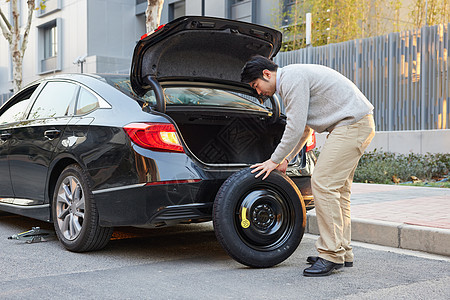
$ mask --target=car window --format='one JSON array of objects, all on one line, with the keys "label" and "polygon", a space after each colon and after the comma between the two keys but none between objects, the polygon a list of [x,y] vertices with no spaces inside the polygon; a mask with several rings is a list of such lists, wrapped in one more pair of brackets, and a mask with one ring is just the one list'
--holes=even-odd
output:
[{"label": "car window", "polygon": [[100,106],[99,103],[98,98],[93,94],[89,91],[83,88],[81,88],[78,98],[77,108],[76,109],[76,113],[77,115],[84,114],[88,113],[94,110]]},{"label": "car window", "polygon": [[167,105],[198,106],[212,106],[232,108],[247,109],[265,111],[267,109],[256,103],[257,99],[248,95],[244,98],[241,94],[223,90],[210,88],[190,87],[172,87],[164,89]]},{"label": "car window", "polygon": [[3,111],[0,116],[0,124],[10,123],[19,121],[24,118],[24,113],[28,106],[30,102],[32,94],[36,89],[39,86],[37,85],[30,87],[25,90],[21,92],[8,102],[2,108]]},{"label": "car window", "polygon": [[140,97],[133,92],[131,85],[131,81],[130,83],[129,77],[109,75],[110,76],[106,75],[104,78],[108,84],[109,84],[128,96],[132,98],[134,98],[138,100],[142,100],[147,103],[151,105],[156,105],[156,99],[154,95],[153,91],[149,91],[147,94],[142,97]]},{"label": "car window", "polygon": [[24,99],[14,104],[8,109],[0,116],[0,124],[10,123],[19,121],[22,119],[24,112],[26,109],[30,101],[29,97],[28,99]]},{"label": "car window", "polygon": [[42,91],[39,95],[32,108],[28,117],[28,119],[37,119],[55,117],[59,117],[66,116],[74,114],[69,108],[72,101],[74,101],[75,93],[77,90],[78,86],[72,83],[66,82],[48,82]]},{"label": "car window", "polygon": [[[167,87],[169,88],[164,88],[166,105],[171,106],[179,105],[180,106],[196,106],[212,106],[232,108],[247,109],[262,111],[267,111],[267,108],[259,104],[259,100],[255,97],[248,95],[226,90],[200,87]],[[105,79],[108,83],[127,95],[131,97],[136,98],[145,102],[152,106],[156,105],[156,100],[154,92],[151,90],[147,92],[144,96],[140,97],[133,92],[130,81],[127,77],[113,76],[105,77]]]}]

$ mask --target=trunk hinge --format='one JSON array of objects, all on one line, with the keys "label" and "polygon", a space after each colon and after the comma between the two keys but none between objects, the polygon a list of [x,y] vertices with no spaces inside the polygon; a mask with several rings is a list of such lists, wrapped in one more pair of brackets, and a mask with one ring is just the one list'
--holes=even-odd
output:
[{"label": "trunk hinge", "polygon": [[154,76],[147,76],[145,79],[146,83],[150,85],[155,94],[156,102],[156,110],[162,113],[166,113],[166,108],[165,97],[164,92],[160,84],[156,79]]}]

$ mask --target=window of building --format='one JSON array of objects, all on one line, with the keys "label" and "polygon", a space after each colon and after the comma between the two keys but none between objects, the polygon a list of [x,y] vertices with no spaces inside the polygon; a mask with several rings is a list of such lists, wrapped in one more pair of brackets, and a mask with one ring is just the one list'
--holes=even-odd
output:
[{"label": "window of building", "polygon": [[56,23],[48,27],[44,28],[43,27],[44,35],[44,59],[49,59],[57,56],[57,49],[58,41]]},{"label": "window of building", "polygon": [[178,18],[186,15],[186,5],[184,0],[183,1],[179,1],[172,3],[169,4],[169,21],[171,21]]},{"label": "window of building", "polygon": [[144,15],[145,17],[145,12],[147,8],[148,2],[147,0],[136,0],[136,5],[135,12],[136,16],[139,16]]},{"label": "window of building", "polygon": [[43,74],[47,73],[61,70],[62,66],[61,51],[61,19],[57,18],[38,27],[38,70],[38,74]]},{"label": "window of building", "polygon": [[48,82],[42,91],[39,95],[32,108],[28,117],[28,119],[36,119],[60,117],[73,115],[73,112],[69,108],[74,106],[70,104],[72,104],[75,98],[76,93],[78,86],[72,83],[66,82]]}]

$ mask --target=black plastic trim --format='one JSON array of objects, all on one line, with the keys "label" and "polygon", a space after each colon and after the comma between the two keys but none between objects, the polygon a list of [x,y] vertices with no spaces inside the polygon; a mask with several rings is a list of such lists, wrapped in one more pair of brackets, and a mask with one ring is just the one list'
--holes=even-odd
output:
[{"label": "black plastic trim", "polygon": [[7,212],[24,216],[48,222],[52,221],[51,220],[50,206],[51,205],[47,204],[28,206],[17,205],[4,203],[0,203],[0,210]]}]

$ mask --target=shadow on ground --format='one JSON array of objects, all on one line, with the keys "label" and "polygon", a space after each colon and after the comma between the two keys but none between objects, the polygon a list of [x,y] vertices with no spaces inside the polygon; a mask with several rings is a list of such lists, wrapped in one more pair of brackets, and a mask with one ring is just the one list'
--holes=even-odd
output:
[{"label": "shadow on ground", "polygon": [[[83,256],[104,257],[136,260],[147,259],[159,261],[172,260],[183,260],[188,259],[194,261],[201,261],[210,263],[216,261],[231,260],[217,241],[210,221],[209,223],[181,225],[151,229],[145,229],[130,227],[120,227],[116,228],[110,241],[104,250],[92,252],[82,253]],[[29,230],[33,227],[37,227],[54,232],[53,224],[20,216],[2,213],[0,216],[0,226],[7,229],[8,236],[22,232]],[[44,243],[54,245],[52,252],[66,251],[55,237]],[[8,242],[20,244],[26,241],[14,240]],[[6,239],[7,236],[1,236],[0,239]]]}]

